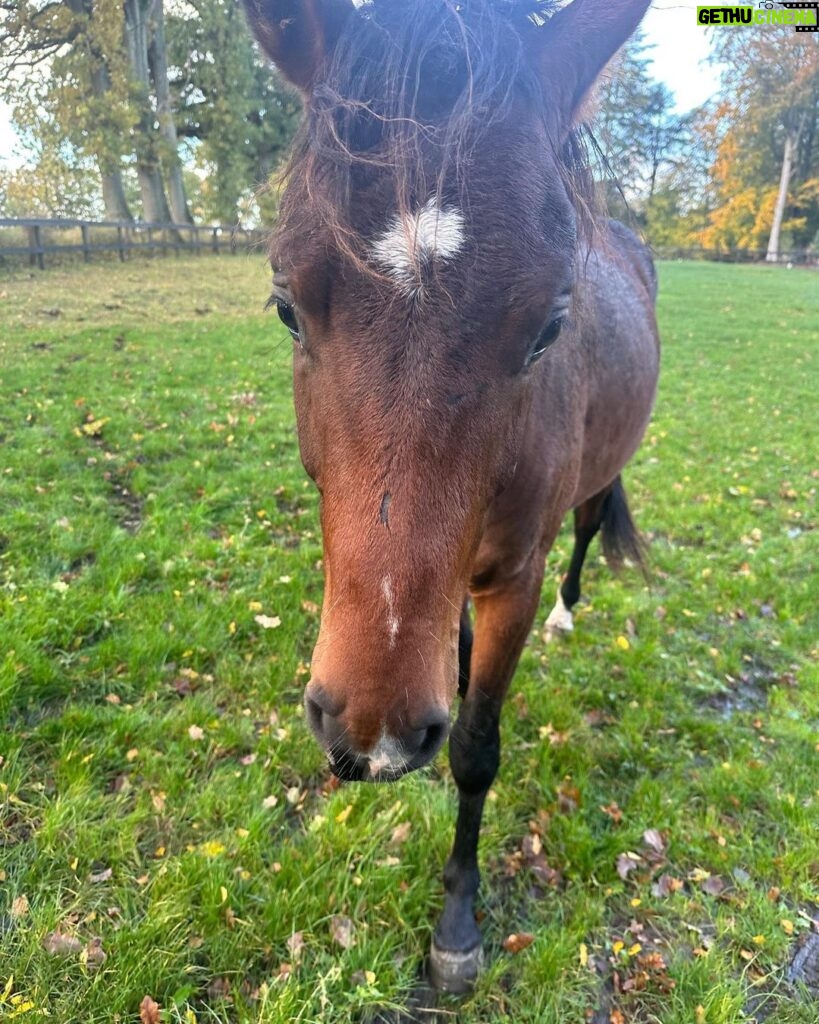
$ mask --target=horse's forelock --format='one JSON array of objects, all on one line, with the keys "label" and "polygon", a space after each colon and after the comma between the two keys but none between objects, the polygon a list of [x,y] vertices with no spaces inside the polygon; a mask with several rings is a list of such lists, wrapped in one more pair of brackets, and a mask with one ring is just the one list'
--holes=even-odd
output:
[{"label": "horse's forelock", "polygon": [[[338,250],[361,269],[374,272],[364,259],[364,239],[351,218],[350,197],[360,184],[387,177],[394,191],[391,213],[406,214],[425,203],[430,196],[466,192],[469,184],[466,171],[471,153],[491,137],[492,128],[507,118],[513,102],[526,96],[547,122],[549,98],[542,95],[537,77],[525,58],[523,37],[561,5],[555,0],[425,0],[410,5],[404,0],[368,0],[348,22],[325,73],[313,92],[284,177],[287,190],[274,240],[273,260],[318,223]],[[585,149],[575,132],[558,152],[558,169],[583,222],[592,207]]]}]

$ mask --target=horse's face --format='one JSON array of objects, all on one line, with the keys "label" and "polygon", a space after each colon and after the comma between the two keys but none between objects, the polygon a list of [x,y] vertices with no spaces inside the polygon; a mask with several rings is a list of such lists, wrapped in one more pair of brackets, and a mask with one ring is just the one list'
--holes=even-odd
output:
[{"label": "horse's face", "polygon": [[[492,144],[475,149],[462,182],[450,189],[446,178],[399,214],[394,197],[401,191],[388,169],[360,175],[349,196],[345,222],[360,244],[354,261],[320,213],[326,196],[286,196],[283,204],[300,203],[298,241],[291,236],[277,251],[274,298],[295,339],[295,399],[302,460],[321,493],[325,588],[321,625],[305,700],[309,721],[336,771],[349,778],[394,778],[429,761],[443,743],[457,682],[458,632],[462,605],[489,507],[513,473],[538,359],[558,337],[569,313],[575,254],[574,210],[563,185],[542,115],[523,96],[510,105],[508,118],[493,127]],[[311,96],[324,52],[347,13],[341,0],[285,5],[294,19],[303,14],[307,43],[288,76]],[[251,7],[251,21],[274,59],[287,65],[279,38],[286,21]]]},{"label": "horse's face", "polygon": [[548,150],[533,143],[538,127],[521,119],[507,148],[516,158],[501,162],[486,150],[470,170],[472,203],[468,211],[446,197],[433,196],[401,220],[395,212],[393,183],[386,179],[352,199],[352,211],[376,275],[355,268],[334,253],[333,241],[318,222],[306,228],[310,243],[281,255],[284,272],[275,291],[284,316],[298,331],[295,359],[295,402],[303,463],[321,491],[325,579],[324,607],[306,700],[311,724],[344,770],[352,752],[369,755],[368,763],[355,759],[355,771],[390,774],[425,763],[441,745],[456,684],[459,618],[470,571],[488,507],[513,470],[537,356],[556,338],[569,309],[574,245],[572,209],[556,175],[538,175],[539,182],[552,182],[536,199],[519,187],[520,174],[546,165]]}]

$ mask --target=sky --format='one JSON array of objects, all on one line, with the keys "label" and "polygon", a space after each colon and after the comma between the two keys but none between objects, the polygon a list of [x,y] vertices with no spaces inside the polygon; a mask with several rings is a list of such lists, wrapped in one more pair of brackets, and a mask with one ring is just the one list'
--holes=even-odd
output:
[{"label": "sky", "polygon": [[[705,62],[709,48],[705,29],[697,25],[695,20],[696,0],[655,0],[643,23],[646,41],[652,48],[647,55],[653,59],[651,70],[653,77],[666,84],[675,95],[678,111],[684,112],[710,98],[716,90],[718,72]],[[0,102],[0,165],[19,163],[15,158],[16,138],[11,128],[8,107]]]}]

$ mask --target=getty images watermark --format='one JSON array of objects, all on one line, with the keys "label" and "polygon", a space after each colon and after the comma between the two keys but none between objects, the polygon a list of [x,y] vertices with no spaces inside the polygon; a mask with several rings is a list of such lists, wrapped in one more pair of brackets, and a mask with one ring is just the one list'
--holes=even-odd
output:
[{"label": "getty images watermark", "polygon": [[819,32],[819,0],[793,2],[773,3],[765,0],[754,7],[745,5],[729,6],[697,6],[697,20],[700,25],[754,26],[793,25],[797,32]]}]

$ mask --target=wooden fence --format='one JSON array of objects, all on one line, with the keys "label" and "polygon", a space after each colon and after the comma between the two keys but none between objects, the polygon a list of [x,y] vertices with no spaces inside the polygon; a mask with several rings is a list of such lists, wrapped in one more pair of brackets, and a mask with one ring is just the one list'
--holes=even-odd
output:
[{"label": "wooden fence", "polygon": [[[42,270],[64,258],[81,258],[86,262],[97,256],[125,261],[135,252],[149,256],[235,252],[256,249],[263,252],[269,232],[257,229],[227,228],[216,225],[165,224],[141,222],[104,222],[81,220],[32,218],[28,219],[0,218],[0,266],[27,264]],[[741,249],[715,250],[697,248],[673,249],[659,247],[654,254],[663,259],[688,259],[738,263],[765,263],[766,250]],[[819,268],[819,250],[782,252],[778,261],[781,265]]]},{"label": "wooden fence", "polygon": [[[767,251],[763,249],[733,249],[677,248],[657,247],[653,252],[658,259],[679,260],[700,260],[716,262],[741,263],[767,263]],[[782,266],[795,266],[819,269],[819,249],[813,250],[782,251],[775,263]]]},{"label": "wooden fence", "polygon": [[257,248],[263,252],[268,232],[256,229],[230,228],[214,225],[167,224],[140,222],[105,222],[81,220],[33,218],[23,219],[0,218],[0,266],[27,264],[42,270],[66,257],[70,259],[82,258],[86,263],[98,256],[126,261],[135,253],[153,257],[174,254],[232,253]]}]

